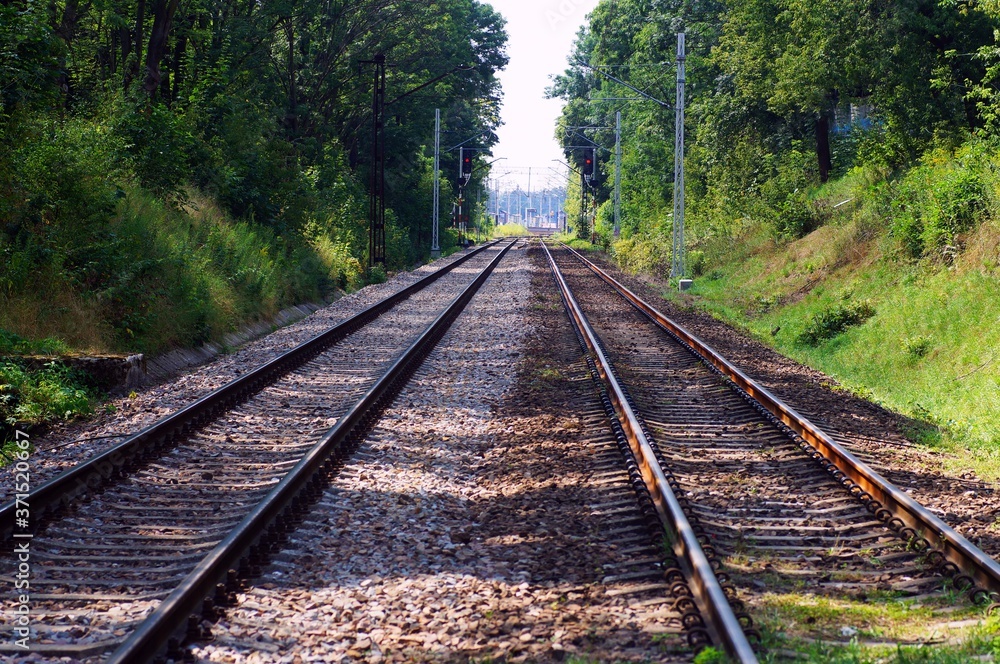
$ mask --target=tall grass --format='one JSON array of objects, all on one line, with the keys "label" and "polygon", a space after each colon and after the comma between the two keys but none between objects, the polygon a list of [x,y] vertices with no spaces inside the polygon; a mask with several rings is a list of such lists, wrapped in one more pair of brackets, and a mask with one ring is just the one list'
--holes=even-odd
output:
[{"label": "tall grass", "polygon": [[195,345],[217,337],[249,321],[270,317],[287,304],[319,299],[331,283],[321,255],[308,246],[290,247],[265,227],[231,220],[213,202],[191,191],[180,209],[140,189],[130,189],[120,200],[102,238],[68,249],[66,259],[49,262],[48,269],[35,282],[0,293],[0,328],[25,339],[56,338],[75,348],[92,351],[159,352],[171,347]]}]

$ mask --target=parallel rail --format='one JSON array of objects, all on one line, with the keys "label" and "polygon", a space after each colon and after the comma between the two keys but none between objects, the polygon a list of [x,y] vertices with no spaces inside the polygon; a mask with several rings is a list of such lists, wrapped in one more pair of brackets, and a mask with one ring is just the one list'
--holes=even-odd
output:
[{"label": "parallel rail", "polygon": [[894,529],[903,537],[929,550],[928,555],[932,561],[942,562],[946,570],[956,574],[955,585],[964,590],[970,590],[973,597],[990,598],[995,602],[1000,598],[1000,564],[949,526],[942,520],[852,454],[818,427],[744,373],[708,345],[664,315],[579,253],[564,244],[567,250],[654,323],[712,366],[812,448],[817,459],[831,470],[836,478],[878,518]]},{"label": "parallel rail", "polygon": [[713,642],[720,645],[733,660],[742,664],[752,664],[758,661],[738,619],[734,612],[706,554],[702,549],[695,531],[684,512],[661,467],[636,415],[614,373],[610,361],[602,349],[597,336],[574,297],[547,247],[545,247],[551,269],[573,323],[584,340],[594,359],[646,485],[661,520],[670,534],[673,551],[685,574]]},{"label": "parallel rail", "polygon": [[331,428],[240,524],[200,563],[107,660],[109,664],[129,664],[149,661],[154,653],[162,652],[192,620],[196,624],[205,599],[217,592],[218,585],[250,559],[264,555],[286,532],[298,512],[320,491],[325,473],[356,437],[361,436],[444,334],[516,241],[507,245],[469,286],[465,288],[357,403]]},{"label": "parallel rail", "polygon": [[[46,514],[68,506],[95,491],[135,464],[156,455],[176,438],[241,403],[280,377],[292,371],[328,347],[375,319],[479,253],[497,243],[491,243],[478,248],[354,316],[206,395],[195,402],[163,418],[111,448],[67,470],[31,491],[22,503],[30,504],[36,525]],[[0,539],[9,539],[14,533],[16,502],[12,501],[0,506]]]}]

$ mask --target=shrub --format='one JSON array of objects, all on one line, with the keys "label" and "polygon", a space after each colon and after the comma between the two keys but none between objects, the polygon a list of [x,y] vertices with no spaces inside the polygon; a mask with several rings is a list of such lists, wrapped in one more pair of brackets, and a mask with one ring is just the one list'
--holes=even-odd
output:
[{"label": "shrub", "polygon": [[694,658],[694,664],[723,664],[729,660],[726,654],[712,647],[706,647]]},{"label": "shrub", "polygon": [[10,156],[15,164],[16,187],[24,202],[18,215],[22,228],[35,234],[33,240],[43,245],[49,243],[60,245],[77,242],[83,237],[100,234],[101,228],[112,216],[119,196],[119,190],[114,180],[122,175],[113,157],[118,145],[99,126],[80,119],[66,122],[53,121],[41,123],[25,138],[25,143]]},{"label": "shrub", "polygon": [[0,329],[0,354],[27,355],[53,355],[68,352],[69,348],[65,342],[56,338],[47,338],[39,340],[28,340],[12,332]]},{"label": "shrub", "polygon": [[892,233],[900,242],[905,253],[912,258],[918,258],[924,253],[924,223],[912,210],[902,210],[898,215],[894,216],[892,223]]},{"label": "shrub", "polygon": [[377,284],[384,283],[387,279],[387,274],[384,267],[378,263],[370,267],[368,271],[368,283],[373,284]]},{"label": "shrub", "polygon": [[632,274],[664,272],[669,270],[671,259],[670,255],[671,247],[670,239],[651,234],[631,236],[621,239],[613,245],[613,255],[621,267]]},{"label": "shrub", "polygon": [[704,272],[706,264],[706,256],[704,251],[700,250],[689,250],[687,253],[687,267],[690,274],[694,276],[701,276]]},{"label": "shrub", "polygon": [[13,429],[19,426],[29,426],[62,419],[66,420],[91,413],[91,394],[86,387],[84,379],[79,373],[59,363],[48,363],[41,371],[31,371],[15,361],[2,361],[0,365],[0,439],[9,439],[13,433]]},{"label": "shrub", "polygon": [[900,242],[905,252],[912,257],[917,258],[934,252],[947,245],[955,243],[957,235],[974,227],[980,220],[987,207],[987,187],[980,173],[971,167],[949,161],[942,164],[933,162],[937,153],[930,153],[926,158],[930,162],[910,170],[901,181],[890,187],[892,224],[892,233]]},{"label": "shrub", "polygon": [[969,230],[977,221],[985,206],[985,187],[978,173],[965,168],[952,169],[942,177],[936,179],[931,190],[933,204],[930,209],[923,234],[925,252],[953,242],[957,234]]},{"label": "shrub", "polygon": [[834,338],[852,326],[861,325],[876,314],[874,307],[867,301],[857,303],[846,303],[833,306],[813,316],[798,337],[798,343],[815,347],[825,340]]},{"label": "shrub", "polygon": [[775,221],[776,231],[779,236],[795,239],[803,237],[810,232],[816,229],[818,225],[815,214],[804,193],[796,191],[789,195],[778,209]]},{"label": "shrub", "polygon": [[338,242],[324,234],[313,237],[312,244],[319,259],[333,284],[342,291],[355,290],[360,284],[363,268],[359,260],[351,255],[351,249],[349,244],[345,242]]},{"label": "shrub", "polygon": [[130,161],[137,177],[142,185],[159,194],[177,193],[190,175],[189,158],[195,147],[195,140],[184,119],[162,104],[155,104],[147,109],[144,102],[122,112],[115,132],[125,140],[121,155]]}]

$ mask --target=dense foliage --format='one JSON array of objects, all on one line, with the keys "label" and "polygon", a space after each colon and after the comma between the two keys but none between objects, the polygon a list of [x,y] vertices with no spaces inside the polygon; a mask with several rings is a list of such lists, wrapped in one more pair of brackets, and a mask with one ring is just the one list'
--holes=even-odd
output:
[{"label": "dense foliage", "polygon": [[[954,149],[975,135],[987,136],[1000,129],[996,85],[1000,56],[994,30],[1000,26],[1000,5],[993,0],[905,0],[890,3],[879,0],[618,0],[600,2],[576,43],[570,69],[557,79],[549,93],[567,101],[557,133],[566,146],[581,145],[581,133],[602,146],[598,153],[603,174],[597,188],[597,230],[610,242],[609,232],[613,132],[576,130],[575,127],[613,127],[616,110],[623,113],[623,241],[617,249],[626,262],[668,264],[669,240],[662,241],[672,222],[672,183],[676,33],[684,30],[687,40],[686,194],[694,249],[705,236],[733,236],[749,225],[768,223],[778,238],[798,238],[825,222],[808,197],[810,188],[855,168],[869,168],[890,183],[930,149]],[[904,233],[914,253],[970,226],[981,195],[975,182],[963,180],[959,167],[954,180],[941,185],[947,219],[915,220]],[[666,107],[637,98],[635,92],[615,79],[668,103]],[[582,154],[568,148],[567,155],[579,165]],[[629,256],[634,250],[651,256]]]},{"label": "dense foliage", "polygon": [[[249,318],[267,315],[288,302],[319,298],[335,287],[356,286],[367,261],[367,206],[373,68],[362,63],[382,52],[390,64],[387,77],[386,172],[388,269],[396,269],[422,259],[429,249],[434,108],[441,108],[446,130],[464,138],[482,133],[479,146],[492,146],[500,92],[495,73],[506,64],[504,21],[490,6],[474,0],[285,0],[263,3],[241,0],[54,0],[0,0],[0,328],[27,338],[60,337],[79,347],[149,350],[202,341]],[[450,169],[457,156],[445,154],[441,169]],[[441,195],[445,219],[451,196]],[[414,94],[404,93],[440,77]]]}]

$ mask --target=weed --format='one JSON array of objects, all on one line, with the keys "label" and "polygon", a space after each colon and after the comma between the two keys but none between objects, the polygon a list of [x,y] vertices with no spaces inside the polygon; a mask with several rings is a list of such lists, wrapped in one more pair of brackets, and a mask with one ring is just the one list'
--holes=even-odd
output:
[{"label": "weed", "polygon": [[726,655],[722,652],[713,647],[705,647],[693,660],[694,664],[724,664],[729,661]]},{"label": "weed", "polygon": [[68,345],[60,339],[51,337],[38,340],[28,340],[12,332],[0,329],[0,354],[25,355],[55,355],[64,354],[69,351]]},{"label": "weed", "polygon": [[926,356],[932,347],[932,341],[931,337],[924,335],[915,335],[917,336],[905,337],[902,341],[903,347],[905,351],[911,358],[918,359]]},{"label": "weed", "polygon": [[798,342],[803,345],[816,346],[826,340],[834,338],[850,327],[861,325],[876,314],[875,308],[868,300],[857,303],[849,303],[834,305],[813,316],[802,333],[798,336]]},{"label": "weed", "polygon": [[548,366],[536,369],[536,374],[539,379],[548,382],[556,382],[562,379],[564,377],[559,370]]}]

